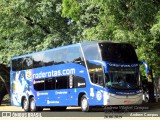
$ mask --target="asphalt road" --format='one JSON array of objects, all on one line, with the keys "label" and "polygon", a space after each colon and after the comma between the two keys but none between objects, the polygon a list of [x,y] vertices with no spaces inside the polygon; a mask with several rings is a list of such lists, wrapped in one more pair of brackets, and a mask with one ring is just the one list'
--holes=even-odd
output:
[{"label": "asphalt road", "polygon": [[[54,119],[58,120],[56,119],[62,120],[60,119],[71,120],[75,120],[76,117],[76,120],[90,120],[90,119],[94,120],[109,119],[118,118],[127,119],[128,116],[130,120],[131,119],[136,117],[136,119],[137,120],[138,120],[137,118],[144,118],[146,119],[151,117],[155,119],[159,119],[160,117],[160,103],[152,103],[150,104],[146,104],[142,106],[134,106],[122,107],[121,110],[117,109],[117,107],[107,107],[105,110],[101,108],[96,108],[91,112],[81,112],[81,109],[78,107],[68,107],[66,111],[50,111],[50,109],[45,109],[41,112],[34,113],[30,112],[25,113],[21,107],[9,106],[0,106],[0,119],[2,119],[6,117],[2,117],[2,111],[4,115],[5,113],[3,112],[10,112],[12,117],[12,119],[19,117],[24,117],[22,118],[27,119],[27,117],[36,117],[36,119],[34,120],[39,120],[42,118],[46,118],[47,116],[47,120],[50,118]],[[118,108],[120,108],[119,105]]]}]

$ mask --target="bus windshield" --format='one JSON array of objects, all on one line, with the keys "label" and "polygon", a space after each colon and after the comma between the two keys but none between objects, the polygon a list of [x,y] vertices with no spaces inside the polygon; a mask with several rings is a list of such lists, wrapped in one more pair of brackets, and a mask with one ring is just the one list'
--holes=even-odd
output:
[{"label": "bus windshield", "polygon": [[132,46],[132,45],[124,43],[99,43],[99,44],[101,51],[102,59],[103,61],[107,61],[117,63],[137,63],[138,61],[138,59],[134,49]]},{"label": "bus windshield", "polygon": [[139,85],[138,77],[138,73],[137,73],[134,71],[127,71],[129,72],[125,71],[111,71],[108,73],[106,73],[106,84],[105,82],[106,87],[111,87],[117,89],[136,89]]}]

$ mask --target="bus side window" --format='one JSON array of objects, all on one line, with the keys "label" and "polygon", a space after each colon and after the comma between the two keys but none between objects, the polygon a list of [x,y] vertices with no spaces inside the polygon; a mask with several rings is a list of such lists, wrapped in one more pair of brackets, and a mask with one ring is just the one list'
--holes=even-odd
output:
[{"label": "bus side window", "polygon": [[67,61],[72,63],[81,64],[82,64],[82,54],[79,46],[73,46],[75,47],[68,48],[68,52],[67,55],[68,53],[67,57]]},{"label": "bus side window", "polygon": [[54,65],[56,54],[55,56],[55,51],[48,51],[50,52],[46,52],[44,55],[43,62],[44,60],[44,65],[47,66]]},{"label": "bus side window", "polygon": [[40,80],[35,80],[34,83],[34,89],[38,91],[41,91],[45,89],[44,86],[45,88],[44,84],[45,85],[44,83],[44,79]]},{"label": "bus side window", "polygon": [[69,88],[69,76],[63,76],[59,77],[56,77],[56,89],[65,89]]},{"label": "bus side window", "polygon": [[42,53],[43,54],[38,53],[36,54],[35,54],[32,56],[33,60],[33,68],[43,67],[44,65],[43,58],[44,54]]},{"label": "bus side window", "polygon": [[86,60],[99,60],[100,58],[99,51],[98,50],[98,46],[96,45],[91,45],[93,44],[89,45],[83,47],[84,53]]},{"label": "bus side window", "polygon": [[33,63],[32,57],[26,57],[24,58],[23,59],[23,70],[30,69],[32,69]]},{"label": "bus side window", "polygon": [[97,77],[96,73],[90,73],[90,76],[92,83],[98,84],[98,75]]},{"label": "bus side window", "polygon": [[98,75],[98,83],[100,86],[104,86],[104,82],[103,77],[102,75]]},{"label": "bus side window", "polygon": [[104,75],[100,75],[97,73],[90,73],[90,75],[92,83],[102,86],[104,85],[103,76]]},{"label": "bus side window", "polygon": [[94,73],[90,73],[90,78],[92,83],[94,83]]},{"label": "bus side window", "polygon": [[59,49],[61,50],[56,50],[55,53],[55,64],[64,64],[66,60],[64,59],[66,59],[66,55],[64,53],[65,49]]},{"label": "bus side window", "polygon": [[14,71],[18,71],[22,70],[23,62],[23,58],[20,58],[12,60],[12,70]]},{"label": "bus side window", "polygon": [[55,78],[49,78],[45,80],[45,90],[54,90],[55,88]]}]

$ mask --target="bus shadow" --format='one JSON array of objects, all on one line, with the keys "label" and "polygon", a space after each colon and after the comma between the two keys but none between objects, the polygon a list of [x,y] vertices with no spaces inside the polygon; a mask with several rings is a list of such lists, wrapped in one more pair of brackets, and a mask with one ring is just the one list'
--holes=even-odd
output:
[{"label": "bus shadow", "polygon": [[[104,112],[106,113],[115,112],[119,113],[117,112],[140,112],[144,111],[145,112],[150,111],[155,109],[151,107],[146,105],[136,105],[138,106],[134,105],[136,106],[114,106],[100,107],[96,107],[92,108],[92,110],[88,112]],[[62,111],[56,110],[52,111],[48,108],[43,110],[43,112],[82,112],[80,107],[66,107],[68,108],[64,111]]]},{"label": "bus shadow", "polygon": [[[42,111],[45,112],[82,112],[81,108],[74,108],[71,107],[67,108],[67,109],[63,111],[57,110],[52,111],[48,108],[46,108]],[[104,108],[92,108],[92,110],[88,112],[104,112],[105,111]]]}]

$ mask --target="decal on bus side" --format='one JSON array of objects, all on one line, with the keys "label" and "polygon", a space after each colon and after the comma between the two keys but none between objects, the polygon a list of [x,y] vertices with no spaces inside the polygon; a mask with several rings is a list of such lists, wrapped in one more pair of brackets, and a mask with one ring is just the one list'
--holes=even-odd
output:
[{"label": "decal on bus side", "polygon": [[38,79],[50,77],[54,77],[64,75],[68,75],[75,74],[75,70],[76,72],[75,68],[70,68],[72,69],[57,70],[53,71],[55,70],[48,71],[46,72],[42,72],[42,71],[37,73],[33,73],[32,76],[33,79]]},{"label": "decal on bus side", "polygon": [[99,102],[102,98],[102,93],[99,91],[98,92],[97,90],[96,97]]}]

